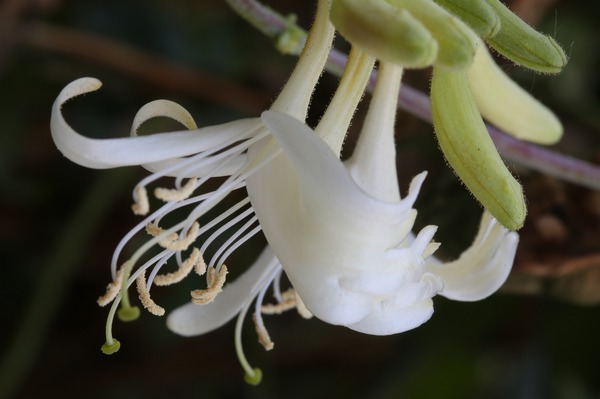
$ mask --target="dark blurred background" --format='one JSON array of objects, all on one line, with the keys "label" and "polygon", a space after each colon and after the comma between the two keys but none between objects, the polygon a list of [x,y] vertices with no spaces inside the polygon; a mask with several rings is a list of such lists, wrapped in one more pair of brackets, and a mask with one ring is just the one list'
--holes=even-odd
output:
[{"label": "dark blurred background", "polygon": [[[81,98],[65,107],[70,124],[91,137],[124,137],[138,108],[156,98],[169,98],[187,107],[201,126],[259,114],[271,102],[293,68],[295,58],[277,53],[271,41],[252,28],[221,1],[159,0],[105,1],[3,0],[0,4],[0,253],[3,274],[0,295],[5,307],[0,335],[0,397],[161,398],[284,398],[358,397],[381,398],[600,398],[600,193],[514,166],[525,187],[530,208],[513,274],[501,292],[479,303],[458,303],[436,297],[436,312],[430,321],[414,331],[391,337],[370,337],[314,320],[304,321],[295,312],[265,319],[276,349],[267,353],[258,345],[250,319],[244,327],[244,343],[250,363],[263,369],[264,381],[258,388],[246,385],[233,348],[233,323],[203,337],[185,338],[172,334],[161,319],[145,313],[133,324],[115,323],[115,336],[123,343],[120,352],[108,357],[101,353],[107,309],[98,308],[95,301],[110,280],[109,263],[115,244],[139,220],[130,213],[131,187],[146,173],[140,168],[99,171],[85,169],[64,159],[54,146],[49,131],[50,108],[61,87],[81,76],[94,76],[105,82],[101,92]],[[514,0],[509,4],[535,26],[557,38],[571,58],[561,76],[538,76],[499,61],[520,83],[556,111],[566,125],[567,137],[554,149],[600,164],[600,108],[598,3],[594,1]],[[481,210],[445,165],[429,125],[401,111],[398,118],[398,155],[403,188],[414,174],[426,168],[431,172],[417,204],[419,226],[432,223],[441,226],[436,238],[444,244],[440,256],[454,256],[471,241]],[[284,14],[295,12],[302,27],[309,26],[315,2],[285,1],[270,1],[269,5]],[[189,288],[184,285],[154,290],[155,299],[170,310],[187,300]],[[338,78],[325,76],[314,101],[315,119],[329,100]],[[261,245],[258,239],[227,262],[231,269],[244,270]],[[405,79],[427,92],[428,73],[410,71]]]}]

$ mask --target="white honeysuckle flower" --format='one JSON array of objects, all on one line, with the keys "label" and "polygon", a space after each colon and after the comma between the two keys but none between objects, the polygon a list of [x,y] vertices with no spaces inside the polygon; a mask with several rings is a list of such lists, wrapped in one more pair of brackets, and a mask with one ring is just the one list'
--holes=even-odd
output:
[{"label": "white honeysuckle flower", "polygon": [[[417,213],[412,207],[426,173],[415,176],[406,198],[400,199],[395,169],[395,153],[393,145],[393,120],[395,113],[395,101],[391,98],[397,91],[401,72],[387,73],[382,67],[377,87],[361,137],[353,156],[344,166],[339,159],[339,148],[333,149],[305,124],[285,114],[271,111],[263,113],[262,118],[283,151],[268,164],[248,178],[247,187],[253,206],[269,243],[302,301],[315,316],[331,324],[342,325],[364,333],[379,335],[393,334],[414,328],[429,319],[433,312],[432,298],[438,294],[457,300],[474,301],[490,295],[500,287],[510,272],[518,241],[518,234],[506,229],[486,212],[483,216],[478,234],[472,246],[455,262],[443,263],[431,255],[438,247],[431,241],[436,228],[430,225],[413,237],[411,230]],[[185,335],[201,334],[213,328],[206,320],[213,320],[216,326],[224,323],[224,308],[231,318],[249,300],[241,294],[225,293],[211,304],[200,308],[187,305],[169,316],[169,327]],[[246,275],[265,276],[276,271],[276,261],[266,253]],[[260,288],[243,279],[235,289],[254,296]],[[250,156],[263,150],[260,143],[248,149]]]},{"label": "white honeysuckle flower", "polygon": [[[412,329],[431,318],[434,295],[465,301],[482,299],[498,289],[510,271],[519,235],[504,228],[485,212],[475,242],[458,260],[445,264],[432,256],[439,245],[432,241],[436,226],[427,226],[415,235],[411,232],[417,213],[413,206],[426,174],[422,172],[412,180],[406,197],[401,198],[395,170],[394,121],[402,70],[383,63],[362,133],[353,156],[344,163],[340,160],[341,145],[375,60],[353,49],[340,85],[325,115],[314,131],[304,124],[312,92],[324,67],[334,32],[327,18],[330,1],[322,0],[306,46],[292,75],[272,107],[259,117],[198,129],[191,115],[179,105],[165,100],[154,101],[140,109],[133,122],[131,137],[101,140],[84,137],[70,127],[62,115],[62,107],[70,99],[98,89],[101,82],[92,78],[78,79],[63,89],[53,106],[51,125],[53,140],[66,157],[82,165],[100,169],[141,164],[153,173],[134,188],[134,212],[146,216],[117,246],[111,266],[113,281],[98,302],[103,306],[112,302],[107,323],[105,353],[114,353],[120,345],[112,336],[112,323],[116,310],[123,321],[136,318],[138,310],[129,303],[128,289],[135,281],[143,307],[158,316],[166,311],[152,300],[149,292],[152,285],[168,285],[180,281],[193,270],[206,277],[206,287],[191,292],[191,302],[168,315],[168,327],[181,335],[198,335],[216,329],[238,315],[235,337],[238,355],[250,382],[260,381],[260,370],[250,368],[241,349],[241,325],[251,304],[255,301],[254,319],[260,342],[268,349],[273,347],[260,314],[295,308],[306,318],[313,314],[325,322],[376,335],[388,335]],[[269,244],[254,264],[231,284],[225,283],[228,270],[224,263],[230,254],[262,229]],[[145,121],[158,116],[171,117],[190,130],[137,137],[137,130]],[[215,218],[206,220],[206,214],[234,191],[245,186],[249,195]],[[165,176],[175,177],[174,189],[157,188],[153,195],[165,204],[151,213],[146,186]],[[144,230],[152,237],[118,268],[121,252],[131,238]],[[174,210],[190,209],[184,220],[163,229],[163,219]],[[207,180],[222,175],[226,180],[213,192],[202,191]],[[282,293],[278,281],[285,271],[295,291]],[[264,295],[272,285],[276,305],[263,307]],[[161,274],[161,270],[173,258],[178,270]],[[150,257],[147,251],[158,246],[162,251]],[[206,264],[202,256],[208,251],[212,255]],[[221,237],[225,242],[215,249],[213,245]]]}]

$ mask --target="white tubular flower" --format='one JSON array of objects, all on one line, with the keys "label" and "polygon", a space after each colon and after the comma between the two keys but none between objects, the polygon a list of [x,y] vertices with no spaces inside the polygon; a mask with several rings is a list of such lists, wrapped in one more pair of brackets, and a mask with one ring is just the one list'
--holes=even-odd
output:
[{"label": "white tubular flower", "polygon": [[[382,62],[373,99],[354,154],[345,164],[340,159],[341,145],[376,60],[354,48],[336,94],[314,132],[304,122],[312,92],[323,69],[333,37],[333,28],[328,19],[330,0],[320,0],[317,15],[298,65],[270,110],[255,118],[199,129],[188,112],[176,104],[162,100],[145,105],[134,118],[132,137],[103,140],[88,139],[70,128],[61,112],[64,102],[99,88],[101,82],[87,77],[69,84],[59,95],[53,107],[51,126],[54,141],[66,157],[82,165],[98,169],[141,164],[153,173],[134,188],[134,213],[147,215],[151,206],[146,187],[163,176],[175,176],[175,188],[156,188],[153,196],[165,203],[143,219],[118,245],[112,260],[113,281],[98,302],[102,306],[112,303],[107,320],[105,354],[117,352],[120,343],[112,337],[112,323],[116,311],[122,320],[133,320],[140,311],[129,303],[128,289],[135,281],[141,302],[148,311],[159,316],[166,312],[150,296],[151,285],[174,285],[193,271],[206,277],[205,287],[190,292],[192,302],[170,313],[168,327],[185,336],[202,334],[218,328],[238,314],[235,336],[236,349],[249,383],[259,383],[262,372],[249,366],[241,348],[241,327],[246,314],[256,297],[254,319],[259,340],[268,351],[273,345],[262,320],[262,313],[277,313],[295,307],[304,318],[314,315],[326,322],[374,335],[387,335],[413,329],[432,317],[434,296],[438,294],[464,301],[478,300],[493,293],[505,280],[512,265],[518,238],[485,213],[475,243],[455,262],[443,263],[431,256],[440,245],[432,241],[436,226],[427,226],[415,235],[411,232],[417,213],[413,206],[426,175],[425,171],[414,178],[404,199],[400,195],[395,168],[394,123],[402,69]],[[233,283],[226,284],[228,269],[224,262],[232,252],[262,229],[269,244],[257,261]],[[190,130],[137,137],[138,126],[156,116],[171,117]],[[205,215],[233,191],[246,186],[249,196],[216,217],[207,221]],[[120,253],[131,238],[144,229],[152,237],[118,268]],[[185,219],[167,228],[162,226],[165,215],[185,207],[190,210]],[[225,181],[214,191],[200,193],[206,180],[225,175]],[[280,292],[279,280],[285,270],[294,291]],[[262,307],[265,294],[272,284],[276,304]],[[161,274],[161,268],[174,258],[178,270]],[[224,243],[214,250],[210,245],[225,235]],[[157,246],[162,250],[152,257],[146,253]],[[212,256],[205,262],[203,256],[210,246]]]},{"label": "white tubular flower", "polygon": [[485,212],[476,241],[457,261],[444,264],[431,256],[439,245],[431,242],[436,226],[425,227],[415,237],[410,233],[417,213],[412,207],[426,173],[415,176],[405,199],[400,199],[395,172],[395,154],[393,144],[394,99],[400,82],[400,71],[393,66],[384,64],[364,128],[354,156],[344,166],[337,155],[306,125],[282,113],[264,112],[262,118],[283,150],[282,154],[248,179],[247,187],[264,233],[298,294],[311,313],[328,323],[346,326],[360,332],[377,335],[394,334],[414,328],[429,319],[433,312],[432,297],[439,293],[450,298],[469,301],[481,299],[495,292],[505,280],[511,268],[519,236],[509,231]]}]

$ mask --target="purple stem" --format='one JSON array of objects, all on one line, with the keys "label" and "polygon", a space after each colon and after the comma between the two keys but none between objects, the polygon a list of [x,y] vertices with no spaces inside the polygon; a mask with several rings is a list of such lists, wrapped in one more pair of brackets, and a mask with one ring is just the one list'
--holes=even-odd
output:
[{"label": "purple stem", "polygon": [[[507,159],[518,164],[554,177],[589,188],[600,190],[600,167],[576,158],[530,143],[522,141],[508,135],[494,127],[487,125],[488,130],[499,152]],[[275,38],[287,30],[289,22],[282,16],[255,0],[227,0],[230,6],[243,17],[269,37]],[[398,107],[428,122],[432,122],[430,100],[428,95],[404,83],[399,93]],[[333,48],[330,54],[326,69],[334,75],[341,76],[348,57]],[[372,92],[377,72],[373,72],[370,83],[367,89]]]}]

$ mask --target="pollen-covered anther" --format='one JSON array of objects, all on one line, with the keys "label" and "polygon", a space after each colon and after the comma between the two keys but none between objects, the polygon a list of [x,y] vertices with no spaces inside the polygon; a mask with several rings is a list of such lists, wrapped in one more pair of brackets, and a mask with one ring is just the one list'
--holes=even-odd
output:
[{"label": "pollen-covered anther", "polygon": [[[148,223],[145,227],[146,232],[150,235],[154,237],[158,236],[164,232],[164,229],[153,223]],[[166,237],[165,240],[173,241],[177,240],[178,236],[177,233],[172,233]]]},{"label": "pollen-covered anther", "polygon": [[313,315],[304,304],[303,302],[297,293],[292,287],[281,294],[281,300],[279,303],[262,305],[261,308],[261,313],[266,314],[281,314],[286,311],[296,308],[298,312],[303,318],[308,319],[312,318]]},{"label": "pollen-covered anther", "polygon": [[147,192],[144,186],[137,186],[134,190],[134,198],[135,202],[131,207],[134,214],[139,215],[146,215],[149,211],[149,202]]},{"label": "pollen-covered anther", "polygon": [[274,344],[271,339],[265,327],[260,325],[260,324],[257,320],[257,316],[255,312],[253,315],[253,320],[258,338],[259,343],[268,351],[274,349]]},{"label": "pollen-covered anther", "polygon": [[196,304],[203,305],[212,302],[221,291],[226,279],[226,275],[228,272],[226,265],[222,265],[219,270],[218,276],[214,267],[208,268],[208,287],[205,289],[200,289],[191,291],[192,302]]},{"label": "pollen-covered anther", "polygon": [[145,271],[139,275],[136,280],[136,284],[137,290],[139,294],[139,298],[143,306],[151,313],[157,316],[163,316],[165,313],[165,309],[155,303],[150,296],[150,294],[146,284]]},{"label": "pollen-covered anther", "polygon": [[281,300],[279,303],[271,304],[265,304],[261,306],[261,313],[269,315],[276,314],[278,315],[282,313],[295,308],[297,304],[295,291],[292,287],[281,294]]},{"label": "pollen-covered anther", "polygon": [[159,241],[159,245],[166,249],[174,251],[183,251],[187,250],[190,245],[194,242],[198,235],[199,229],[200,227],[198,222],[194,222],[186,234],[185,238],[178,240],[174,239],[170,236]]},{"label": "pollen-covered anther", "polygon": [[[174,284],[179,282],[183,280],[191,271],[195,267],[197,272],[202,270],[202,264],[204,267],[204,271],[206,268],[206,264],[205,264],[200,251],[198,248],[193,248],[192,252],[188,258],[181,264],[177,271],[161,275],[157,275],[154,279],[154,284],[158,286],[165,286]],[[202,275],[204,272],[198,274]]]},{"label": "pollen-covered anther", "polygon": [[106,293],[98,298],[97,302],[99,306],[103,307],[110,303],[115,299],[119,292],[121,288],[122,282],[123,270],[126,266],[127,262],[117,271],[116,278],[112,282],[108,284],[106,289]]},{"label": "pollen-covered anther", "polygon": [[197,179],[195,178],[190,178],[183,187],[178,189],[156,188],[154,192],[155,197],[165,202],[176,201],[182,201],[190,197],[196,187]]}]

